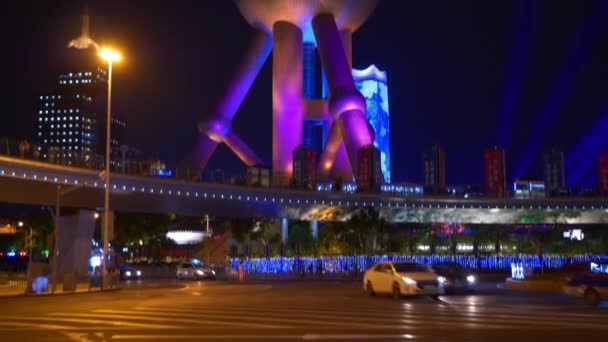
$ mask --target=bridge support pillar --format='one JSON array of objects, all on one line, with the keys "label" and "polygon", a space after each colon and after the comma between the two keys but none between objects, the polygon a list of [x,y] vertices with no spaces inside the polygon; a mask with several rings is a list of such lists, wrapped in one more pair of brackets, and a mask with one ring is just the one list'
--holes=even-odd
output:
[{"label": "bridge support pillar", "polygon": [[318,241],[318,222],[317,220],[314,220],[310,221],[310,228],[312,237],[315,242]]},{"label": "bridge support pillar", "polygon": [[90,210],[79,210],[71,213],[71,215],[61,216],[57,218],[58,224],[56,235],[56,247],[57,253],[51,257],[56,259],[56,280],[60,282],[63,280],[63,285],[65,290],[75,290],[75,286],[78,279],[86,277],[88,273],[88,263],[92,245],[92,241],[95,225],[95,212]]},{"label": "bridge support pillar", "polygon": [[288,236],[288,219],[286,218],[281,218],[280,224],[281,230],[281,242],[283,245],[287,244]]}]

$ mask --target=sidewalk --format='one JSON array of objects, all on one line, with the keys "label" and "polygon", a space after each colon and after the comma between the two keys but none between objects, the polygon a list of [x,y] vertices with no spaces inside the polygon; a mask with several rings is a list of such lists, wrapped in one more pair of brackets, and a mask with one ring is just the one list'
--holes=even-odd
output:
[{"label": "sidewalk", "polygon": [[[89,283],[78,283],[74,291],[64,291],[61,283],[57,284],[54,293],[52,293],[51,285],[49,285],[48,290],[42,293],[26,293],[27,284],[25,280],[14,280],[0,285],[0,297],[21,296],[21,295],[34,296],[56,295],[60,295],[81,293],[102,292],[101,288],[97,287],[89,287]],[[120,289],[120,287],[116,287],[103,291],[114,291]]]}]

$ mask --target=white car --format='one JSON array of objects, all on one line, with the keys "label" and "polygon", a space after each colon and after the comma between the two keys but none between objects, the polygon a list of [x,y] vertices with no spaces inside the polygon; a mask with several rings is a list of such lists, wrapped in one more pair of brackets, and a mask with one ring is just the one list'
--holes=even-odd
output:
[{"label": "white car", "polygon": [[215,271],[211,268],[200,264],[196,265],[189,263],[181,263],[177,268],[177,276],[179,280],[186,279],[192,279],[196,280],[207,279],[215,279]]},{"label": "white car", "polygon": [[380,293],[385,294],[389,294],[397,299],[405,295],[409,296],[418,295],[429,295],[435,297],[444,293],[443,285],[446,279],[434,273],[426,266],[413,262],[381,262],[376,264],[366,271],[363,278],[363,286],[365,290],[369,295],[373,296]]}]

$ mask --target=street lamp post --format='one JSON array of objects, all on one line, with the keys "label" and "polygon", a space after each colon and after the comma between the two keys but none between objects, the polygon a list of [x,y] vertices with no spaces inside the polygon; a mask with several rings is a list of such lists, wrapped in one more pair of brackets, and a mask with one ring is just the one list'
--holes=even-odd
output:
[{"label": "street lamp post", "polygon": [[[27,242],[28,250],[28,264],[31,263],[32,254],[33,234],[33,230],[31,225],[28,225],[29,229],[29,237]],[[19,221],[18,224],[19,228],[24,227],[24,223],[23,221]]]},{"label": "street lamp post", "polygon": [[108,62],[108,85],[107,108],[106,137],[105,169],[104,171],[105,181],[104,204],[103,241],[102,275],[102,288],[108,288],[108,273],[107,266],[109,239],[109,222],[110,218],[109,211],[110,183],[110,166],[111,144],[111,137],[110,133],[111,129],[111,101],[112,79],[112,68],[113,62],[119,61],[121,57],[119,52],[106,48],[100,50],[99,55],[101,57]]}]

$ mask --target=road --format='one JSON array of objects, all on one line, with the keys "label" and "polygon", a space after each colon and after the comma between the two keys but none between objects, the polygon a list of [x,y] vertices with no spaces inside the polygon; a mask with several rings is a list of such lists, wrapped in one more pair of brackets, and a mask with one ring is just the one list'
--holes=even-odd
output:
[{"label": "road", "polygon": [[608,335],[608,309],[588,307],[581,302],[558,294],[532,294],[503,289],[491,288],[469,295],[442,296],[439,300],[419,298],[397,300],[379,297],[373,298],[364,294],[357,283],[327,282],[279,282],[252,284],[240,284],[216,282],[192,282],[181,288],[131,288],[113,292],[37,297],[0,298],[0,341],[142,341],[213,340],[233,341],[258,340],[374,340],[453,341],[542,341],[583,340],[590,338],[600,341]]}]

